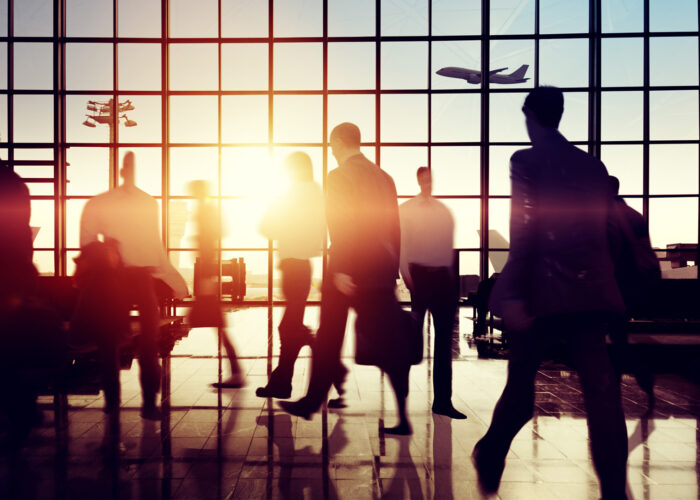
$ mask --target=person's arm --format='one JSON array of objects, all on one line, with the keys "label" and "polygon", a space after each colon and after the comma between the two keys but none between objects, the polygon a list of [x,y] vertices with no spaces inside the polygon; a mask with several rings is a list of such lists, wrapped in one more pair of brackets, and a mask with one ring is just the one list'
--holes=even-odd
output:
[{"label": "person's arm", "polygon": [[351,198],[349,191],[352,187],[346,176],[334,170],[328,177],[327,185],[326,212],[327,221],[331,244],[331,251],[330,264],[331,272],[353,275],[355,268],[354,262],[356,258],[355,246],[356,242],[354,227],[355,221],[353,217],[353,210]]}]

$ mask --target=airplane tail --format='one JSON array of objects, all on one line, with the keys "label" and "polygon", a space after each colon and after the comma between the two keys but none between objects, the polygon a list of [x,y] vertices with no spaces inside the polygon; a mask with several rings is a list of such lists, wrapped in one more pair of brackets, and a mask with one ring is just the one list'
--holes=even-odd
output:
[{"label": "airplane tail", "polygon": [[521,66],[520,67],[508,76],[512,77],[514,79],[522,79],[525,75],[529,66],[530,65],[525,64]]}]

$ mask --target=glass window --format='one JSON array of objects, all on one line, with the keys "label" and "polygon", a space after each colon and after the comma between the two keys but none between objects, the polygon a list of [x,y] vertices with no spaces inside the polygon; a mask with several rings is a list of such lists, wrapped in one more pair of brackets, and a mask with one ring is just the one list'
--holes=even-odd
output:
[{"label": "glass window", "polygon": [[602,55],[601,70],[601,80],[603,86],[639,86],[643,85],[643,38],[603,38],[601,48]]},{"label": "glass window", "polygon": [[[53,0],[22,0],[13,2],[14,18],[13,32],[15,36],[53,36]],[[7,1],[5,0],[0,3],[2,6],[0,13],[0,24],[4,25],[0,36],[6,36],[7,20]]]},{"label": "glass window", "polygon": [[[8,137],[8,122],[9,118],[8,111],[7,99],[8,99],[7,95],[0,95],[0,141],[7,141]],[[6,149],[3,154],[0,157],[7,158]]]},{"label": "glass window", "polygon": [[41,90],[53,88],[53,44],[49,43],[14,43],[14,88],[19,89],[24,89]]},{"label": "glass window", "polygon": [[120,43],[118,46],[118,88],[121,90],[134,90],[141,91],[161,89],[161,44],[132,44]]},{"label": "glass window", "polygon": [[218,102],[216,96],[170,96],[170,141],[184,143],[213,143],[217,141],[218,135]]},{"label": "glass window", "polygon": [[496,142],[522,142],[529,143],[529,138],[526,129],[524,116],[522,112],[522,108],[526,94],[520,93],[492,93],[490,96],[490,114],[489,123],[490,127],[489,132],[490,140]]},{"label": "glass window", "polygon": [[455,219],[455,237],[454,244],[455,248],[479,248],[480,212],[480,200],[476,199],[444,199],[442,200],[450,209]]},{"label": "glass window", "polygon": [[162,142],[162,98],[159,96],[150,96],[138,95],[134,96],[126,95],[119,95],[120,111],[120,125],[118,135],[119,142],[128,143],[158,143]]},{"label": "glass window", "polygon": [[[8,4],[7,0],[2,0],[0,3],[0,19],[8,19]],[[0,22],[0,36],[8,36],[7,28],[8,30],[8,22]]]},{"label": "glass window", "polygon": [[381,44],[381,85],[383,89],[425,89],[428,85],[428,77],[426,73],[428,69],[428,43],[422,42],[390,42]]},{"label": "glass window", "polygon": [[490,25],[490,33],[495,35],[516,34],[529,34],[534,33],[535,3],[533,0],[491,0]]},{"label": "glass window", "polygon": [[221,67],[222,75],[222,90],[268,90],[268,44],[257,44],[222,44]]},{"label": "glass window", "polygon": [[160,147],[130,147],[119,149],[119,165],[121,165],[125,154],[130,151],[135,154],[135,182],[138,187],[147,193],[152,196],[161,196],[162,192],[163,165],[162,150]]},{"label": "glass window", "polygon": [[31,214],[30,225],[40,228],[39,232],[34,240],[33,245],[36,248],[54,248],[54,200],[31,200]]},{"label": "glass window", "polygon": [[0,89],[7,89],[8,85],[8,75],[7,71],[8,65],[7,42],[0,42]]},{"label": "glass window", "polygon": [[416,177],[416,171],[419,166],[427,166],[428,158],[428,151],[426,147],[382,147],[380,167],[388,173],[393,178],[398,196],[415,196],[420,191]]},{"label": "glass window", "polygon": [[650,194],[698,194],[698,185],[699,181],[698,174],[698,144],[651,144],[650,149],[650,174],[649,189]]},{"label": "glass window", "polygon": [[481,0],[432,0],[432,35],[436,36],[455,35],[460,36],[481,34]]},{"label": "glass window", "polygon": [[36,249],[33,253],[33,263],[37,269],[40,275],[46,276],[47,275],[55,275],[55,259],[54,261],[55,252],[51,251],[36,251]]},{"label": "glass window", "polygon": [[218,90],[218,48],[216,44],[170,44],[170,90]]},{"label": "glass window", "polygon": [[671,5],[668,1],[658,0],[649,0],[649,11],[650,31],[654,32],[669,31],[698,31],[698,4],[697,0],[674,0]]},{"label": "glass window", "polygon": [[541,0],[540,5],[540,33],[546,34],[553,33],[584,33],[589,31],[589,3],[585,1],[575,0]]},{"label": "glass window", "polygon": [[444,195],[478,195],[480,191],[480,153],[478,147],[456,146],[432,146],[431,151],[431,163],[433,194],[437,196]]},{"label": "glass window", "polygon": [[222,14],[221,22],[222,26],[222,36],[227,37],[268,37],[268,2],[257,0],[222,0],[221,4]]},{"label": "glass window", "polygon": [[[494,249],[506,249],[509,247],[510,229],[510,210],[511,200],[500,198],[498,199],[489,199],[489,212],[488,216],[489,238],[489,248]],[[499,239],[496,234],[492,232],[497,232],[500,237]]]},{"label": "glass window", "polygon": [[428,0],[414,0],[410,2],[406,2],[401,0],[381,0],[381,36],[419,36],[428,34]]},{"label": "glass window", "polygon": [[329,36],[374,36],[375,32],[376,4],[375,0],[354,0],[352,3],[345,0],[328,0],[328,30]]},{"label": "glass window", "polygon": [[620,182],[620,195],[639,195],[643,194],[643,147],[640,145],[602,145],[601,150],[601,159],[607,168],[609,174],[617,177]]},{"label": "glass window", "polygon": [[427,138],[427,96],[417,94],[399,95],[381,95],[381,114],[380,118],[381,128],[381,142],[425,142]]},{"label": "glass window", "polygon": [[281,95],[274,98],[274,142],[310,142],[317,143],[321,142],[323,137],[322,128],[322,97],[313,95]]},{"label": "glass window", "polygon": [[698,198],[654,198],[649,200],[649,226],[650,238],[654,248],[666,248],[668,244],[681,243],[698,243]]},{"label": "glass window", "polygon": [[214,193],[218,191],[218,149],[215,147],[172,147],[170,150],[170,194],[176,196],[189,196],[188,184],[194,180],[206,180],[210,185],[211,192]]},{"label": "glass window", "polygon": [[698,37],[651,37],[650,42],[650,85],[657,86],[698,85]]},{"label": "glass window", "polygon": [[228,143],[251,143],[268,141],[268,95],[238,95],[236,96],[222,96],[222,141]]},{"label": "glass window", "polygon": [[589,64],[588,60],[589,50],[589,41],[585,39],[556,39],[548,40],[540,40],[540,57],[539,78],[540,84],[562,87],[588,87],[589,71]]},{"label": "glass window", "polygon": [[14,127],[14,142],[53,142],[54,138],[53,119],[53,95],[23,95],[13,95],[14,103],[13,121]]},{"label": "glass window", "polygon": [[279,90],[317,90],[323,87],[323,58],[322,43],[279,43],[274,45],[274,89]]},{"label": "glass window", "polygon": [[109,162],[110,150],[106,147],[93,148],[77,147],[69,147],[67,151],[67,194],[70,196],[92,196],[109,190]]},{"label": "glass window", "polygon": [[431,114],[432,134],[432,142],[478,142],[480,138],[480,120],[481,96],[477,94],[435,94],[432,98]]},{"label": "glass window", "polygon": [[586,141],[588,138],[588,96],[587,92],[570,92],[564,94],[565,104],[565,109],[560,124],[559,129],[564,136],[571,141]]},{"label": "glass window", "polygon": [[467,275],[479,275],[479,266],[480,256],[478,251],[460,251],[459,254],[459,272],[460,276]]},{"label": "glass window", "polygon": [[118,0],[118,32],[120,37],[159,37],[161,34],[161,0]]},{"label": "glass window", "polygon": [[103,95],[67,95],[66,100],[66,136],[68,142],[107,143],[110,139],[110,122],[112,124],[110,103],[111,97]]},{"label": "glass window", "polygon": [[602,21],[602,32],[607,33],[643,32],[644,0],[606,0],[602,5],[601,17]]},{"label": "glass window", "polygon": [[602,140],[608,141],[623,140],[642,140],[642,124],[643,120],[642,113],[643,107],[642,96],[642,92],[602,92],[601,101],[601,132]]},{"label": "glass window", "polygon": [[242,197],[251,196],[265,196],[272,178],[272,163],[269,147],[223,147],[221,159],[222,169],[221,173],[222,183],[222,195]]},{"label": "glass window", "polygon": [[[268,281],[268,253],[261,251],[256,252],[250,251],[228,251],[222,253],[222,259],[243,258],[246,265],[246,294],[244,298],[247,301],[264,301],[268,299],[268,291],[267,287]],[[253,352],[248,355],[262,356],[266,356],[266,348],[262,342],[259,346],[260,350]]]},{"label": "glass window", "polygon": [[493,78],[490,78],[490,85],[494,88],[505,87],[509,88],[526,87],[533,87],[534,83],[533,75],[534,63],[534,41],[530,40],[496,40],[491,42],[491,71],[503,68],[505,68],[495,76],[513,75],[511,74],[526,65],[525,72],[521,77],[527,81],[520,83],[500,83]]},{"label": "glass window", "polygon": [[170,0],[169,9],[169,35],[172,37],[188,38],[193,37],[216,37],[218,34],[218,0],[199,0],[195,3],[190,0]]},{"label": "glass window", "polygon": [[362,95],[353,94],[349,95],[328,95],[328,133],[337,125],[343,122],[349,122],[354,123],[361,129],[362,142],[374,142],[376,135],[375,127],[376,123],[375,105],[376,99],[374,95]]},{"label": "glass window", "polygon": [[113,0],[66,0],[66,33],[68,37],[109,37],[113,36],[113,17],[114,11],[113,4]]},{"label": "glass window", "polygon": [[[67,248],[77,249],[80,248],[80,219],[84,206],[87,201],[86,199],[68,199],[66,202],[66,242]],[[72,259],[70,259],[70,265],[74,265]]]},{"label": "glass window", "polygon": [[[18,175],[25,179],[30,178],[37,178],[49,181],[53,181],[54,173],[54,169],[53,165],[15,165],[14,170]],[[30,148],[32,149],[15,149],[15,161],[22,160],[42,160],[53,161],[53,150],[46,150]],[[29,181],[27,184],[31,196],[54,196],[54,186],[53,182],[33,182]]]},{"label": "glass window", "polygon": [[680,140],[685,139],[698,140],[698,91],[656,91],[650,93],[650,139],[655,140]]},{"label": "glass window", "polygon": [[67,43],[66,48],[66,90],[86,90],[90,91],[103,90],[113,90],[113,49],[111,44],[103,43],[99,44],[85,43]]},{"label": "glass window", "polygon": [[376,65],[376,45],[372,43],[328,43],[328,89],[334,89],[347,90],[374,89],[376,81],[375,73]]},{"label": "glass window", "polygon": [[[262,196],[268,203],[277,196],[281,194],[289,188],[289,180],[285,171],[284,162],[287,156],[295,152],[300,151],[308,154],[312,161],[313,175],[314,181],[320,185],[324,182],[323,171],[323,149],[320,147],[278,146],[273,148],[271,159],[269,163],[269,175],[267,172],[264,179],[256,189],[264,190],[265,195]],[[331,165],[336,166],[332,163],[328,163],[329,167]]]},{"label": "glass window", "polygon": [[322,36],[323,21],[322,17],[323,11],[322,0],[274,0],[273,12],[274,22],[274,37],[318,37]]},{"label": "glass window", "polygon": [[[223,224],[222,245],[226,248],[267,248],[268,240],[258,232],[258,227],[267,207],[267,202],[264,198],[248,196],[243,198],[222,200],[222,219]],[[265,280],[264,287],[268,285]]]},{"label": "glass window", "polygon": [[[197,246],[197,230],[195,218],[197,204],[195,200],[190,198],[186,199],[171,199],[169,203],[169,212],[171,215],[169,222],[170,247],[180,249],[195,249]],[[186,184],[185,189],[189,192]],[[196,259],[197,255],[192,255]],[[190,263],[193,267],[194,262]]]},{"label": "glass window", "polygon": [[510,168],[510,158],[517,150],[522,149],[527,146],[491,146],[489,149],[489,195],[504,195],[509,196],[511,193]]},{"label": "glass window", "polygon": [[452,66],[481,71],[481,43],[477,41],[436,41],[432,43],[432,66],[431,70],[432,86],[433,89],[462,89],[477,88],[481,85],[469,83],[466,80],[437,75],[437,71],[443,68]]}]

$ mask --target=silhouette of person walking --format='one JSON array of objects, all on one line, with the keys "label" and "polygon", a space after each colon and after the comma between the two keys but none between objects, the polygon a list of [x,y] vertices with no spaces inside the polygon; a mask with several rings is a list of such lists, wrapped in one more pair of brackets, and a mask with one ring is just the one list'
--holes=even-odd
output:
[{"label": "silhouette of person walking", "polygon": [[160,366],[158,358],[158,328],[159,322],[158,297],[156,291],[156,280],[162,281],[176,298],[183,298],[188,293],[185,281],[171,264],[163,248],[159,229],[158,206],[154,199],[135,185],[135,157],[133,152],[126,152],[120,172],[124,184],[94,197],[87,202],[82,213],[80,227],[80,244],[82,249],[102,236],[105,242],[111,242],[116,245],[124,267],[122,276],[128,301],[137,305],[139,311],[140,333],[137,339],[137,346],[143,402],[141,416],[147,419],[157,420],[161,418],[160,411],[156,405],[156,396],[159,390],[160,378]]},{"label": "silhouette of person walking", "polygon": [[481,490],[491,493],[497,491],[511,441],[533,414],[535,378],[547,346],[560,339],[565,341],[580,378],[583,391],[594,466],[599,478],[603,500],[625,499],[627,447],[627,437],[619,387],[606,349],[604,324],[611,314],[623,312],[624,306],[615,278],[606,229],[610,198],[607,170],[601,162],[569,143],[557,130],[563,111],[563,94],[555,87],[539,87],[529,93],[522,108],[533,147],[518,151],[511,157],[511,177],[512,187],[510,233],[511,246],[507,263],[496,283],[491,298],[491,310],[502,318],[512,340],[506,386],[495,408],[489,430],[475,446],[472,456],[478,473]]},{"label": "silhouette of person walking", "polygon": [[272,373],[267,385],[256,390],[256,395],[263,397],[289,398],[291,391],[291,383],[295,362],[301,348],[305,345],[311,345],[313,337],[303,322],[306,303],[310,290],[312,271],[310,258],[319,255],[325,234],[324,197],[320,186],[314,182],[311,158],[304,152],[294,152],[285,159],[285,166],[291,181],[292,185],[280,200],[269,207],[260,225],[260,232],[269,239],[277,240],[282,276],[282,290],[287,303],[284,314],[279,326],[280,344],[280,354],[278,366]]},{"label": "silhouette of person walking", "polygon": [[433,412],[450,418],[465,419],[465,415],[454,408],[452,402],[452,358],[451,353],[454,322],[458,299],[456,291],[453,260],[454,220],[449,208],[432,196],[432,175],[428,167],[420,167],[417,171],[417,180],[420,187],[420,194],[402,204],[399,208],[401,231],[400,267],[402,276],[410,291],[412,311],[417,314],[422,329],[425,313],[429,310],[432,315],[435,327],[433,384],[434,392]]},{"label": "silhouette of person walking", "polygon": [[[356,125],[346,122],[335,127],[330,136],[330,145],[339,167],[328,174],[326,213],[331,244],[328,270],[323,286],[320,323],[313,350],[311,375],[307,395],[295,402],[283,401],[279,404],[285,411],[308,419],[325,401],[332,383],[338,384],[341,350],[350,306],[357,312],[357,331],[361,323],[369,327],[386,324],[395,307],[399,307],[394,292],[399,265],[400,231],[396,189],[392,178],[364,156],[360,150],[360,131]],[[375,364],[386,372],[392,384],[397,400],[399,423],[396,427],[383,429],[385,433],[410,434],[411,429],[406,413],[405,403],[408,392],[408,378],[410,363],[397,356],[393,325],[388,328],[376,328],[373,349],[377,360]]]},{"label": "silhouette of person walking", "polygon": [[240,388],[245,384],[234,346],[226,332],[224,319],[221,308],[218,277],[219,273],[219,261],[217,255],[217,247],[220,237],[221,219],[218,211],[210,199],[209,187],[206,181],[196,180],[189,184],[190,193],[197,202],[195,218],[197,230],[197,244],[199,251],[199,260],[197,277],[198,281],[195,293],[195,302],[188,319],[193,326],[209,326],[216,327],[228,359],[231,373],[228,379],[213,383],[212,387],[233,388]]}]

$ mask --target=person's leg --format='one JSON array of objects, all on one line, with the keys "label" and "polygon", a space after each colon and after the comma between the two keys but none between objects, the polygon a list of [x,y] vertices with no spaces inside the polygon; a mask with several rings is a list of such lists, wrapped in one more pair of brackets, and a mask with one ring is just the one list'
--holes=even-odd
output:
[{"label": "person's leg", "polygon": [[101,377],[105,400],[105,406],[104,411],[110,413],[118,410],[120,406],[120,391],[119,368],[119,348],[117,339],[111,338],[98,340],[98,354],[100,365]]},{"label": "person's leg", "polygon": [[399,365],[388,367],[385,372],[388,376],[396,397],[398,423],[395,427],[383,428],[381,431],[387,434],[408,435],[412,433],[412,431],[406,410],[406,400],[409,390],[409,379],[410,365],[406,364]]},{"label": "person's leg", "polygon": [[603,499],[625,499],[627,456],[627,434],[619,387],[606,347],[604,328],[602,319],[593,314],[574,314],[564,327],[579,326],[570,331],[568,338],[571,354],[580,377],[587,416],[593,463],[599,477]]}]

